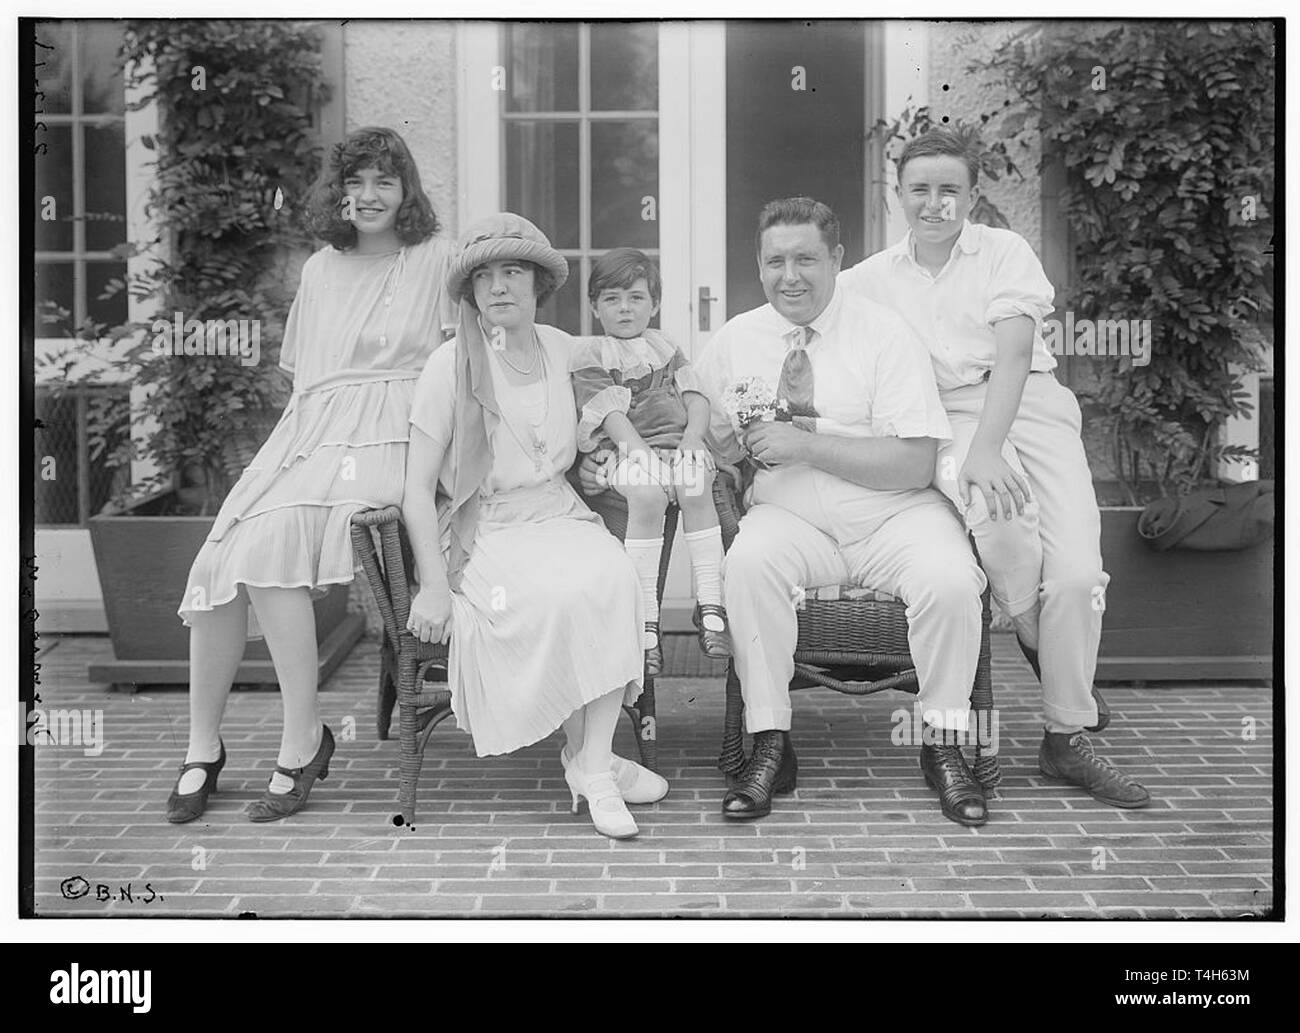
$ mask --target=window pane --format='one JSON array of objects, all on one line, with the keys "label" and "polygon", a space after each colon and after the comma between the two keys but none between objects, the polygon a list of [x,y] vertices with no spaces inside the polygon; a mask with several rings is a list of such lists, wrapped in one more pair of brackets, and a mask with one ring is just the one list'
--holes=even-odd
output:
[{"label": "window pane", "polygon": [[591,67],[591,109],[596,110],[656,110],[658,102],[658,26],[653,23],[595,23],[590,29]]},{"label": "window pane", "polygon": [[126,274],[126,264],[117,262],[87,262],[86,267],[86,299],[89,318],[96,322],[113,326],[126,322],[128,315],[128,295],[124,289],[119,289],[111,299],[100,299],[100,295],[113,279],[125,280]]},{"label": "window pane", "polygon": [[550,24],[508,24],[505,33],[506,104],[508,111],[577,111],[578,105],[579,29],[577,23],[554,23]]},{"label": "window pane", "polygon": [[[47,113],[71,113],[71,97],[72,31],[71,24],[66,22],[43,22],[36,25],[35,40],[46,46],[33,46],[35,61],[44,63],[34,69],[36,81],[36,111]],[[38,128],[37,139],[42,139]]]},{"label": "window pane", "polygon": [[506,196],[507,209],[530,219],[547,235],[553,245],[560,248],[575,248],[579,246],[579,177],[578,170],[579,142],[577,123],[559,123],[530,121],[506,122],[507,185]]},{"label": "window pane", "polygon": [[581,334],[582,305],[585,285],[582,281],[580,260],[571,257],[568,261],[569,267],[569,276],[561,290],[538,309],[536,321],[540,323],[555,326],[573,334]]},{"label": "window pane", "polygon": [[76,398],[68,393],[55,400],[49,391],[38,388],[35,398],[35,415],[44,424],[34,431],[35,463],[34,517],[36,524],[79,524],[77,481],[76,420]]},{"label": "window pane", "polygon": [[657,123],[651,119],[624,122],[591,122],[592,164],[592,247],[599,248],[626,246],[652,248],[658,247],[657,209],[658,165]]},{"label": "window pane", "polygon": [[[38,139],[46,143],[47,151],[35,157],[36,206],[35,211],[35,245],[37,250],[68,251],[73,250],[73,168],[71,126],[51,126],[46,133],[38,133]],[[54,216],[51,220],[42,219],[42,213],[48,211]]]},{"label": "window pane", "polygon": [[86,167],[85,190],[85,237],[87,250],[106,250],[125,241],[125,176],[124,127],[120,124],[85,128],[85,159]]},{"label": "window pane", "polygon": [[123,36],[122,24],[118,22],[96,22],[86,21],[79,24],[81,52],[81,70],[83,90],[83,111],[90,113],[105,113],[122,114],[124,110],[123,71],[118,52]]},{"label": "window pane", "polygon": [[[74,316],[74,281],[73,264],[69,262],[40,262],[35,265],[36,299],[35,325],[37,337],[65,337],[71,335],[73,328],[72,323]],[[46,317],[50,315],[50,302],[66,310],[56,323],[49,322]]]}]

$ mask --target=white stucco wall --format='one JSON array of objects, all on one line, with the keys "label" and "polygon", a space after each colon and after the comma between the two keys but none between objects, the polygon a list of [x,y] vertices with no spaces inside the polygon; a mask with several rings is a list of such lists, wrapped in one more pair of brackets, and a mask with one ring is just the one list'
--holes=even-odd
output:
[{"label": "white stucco wall", "polygon": [[[937,122],[944,116],[978,124],[980,115],[998,108],[1005,96],[1005,90],[966,70],[972,61],[987,57],[998,44],[1013,32],[1026,27],[1026,22],[973,23],[969,22],[934,22],[928,24],[929,40],[928,95],[932,115]],[[1008,221],[1011,228],[1026,238],[1036,251],[1042,254],[1041,182],[1037,169],[1041,149],[1035,136],[1029,149],[1011,148],[1011,156],[1024,175],[1023,181],[1005,177],[997,183],[985,179],[980,186]],[[988,143],[997,138],[997,119],[985,125],[983,133]]]},{"label": "white stucco wall", "polygon": [[387,125],[400,132],[410,147],[420,170],[423,185],[444,226],[444,235],[453,236],[457,226],[456,197],[456,76],[455,23],[447,21],[350,21],[343,27],[346,125],[348,132],[367,124]]}]

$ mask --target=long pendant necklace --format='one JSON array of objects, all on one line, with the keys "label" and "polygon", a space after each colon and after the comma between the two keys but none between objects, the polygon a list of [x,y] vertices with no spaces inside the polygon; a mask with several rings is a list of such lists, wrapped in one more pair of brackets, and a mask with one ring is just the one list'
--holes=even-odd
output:
[{"label": "long pendant necklace", "polygon": [[526,456],[530,453],[536,471],[541,473],[548,448],[544,430],[549,418],[550,399],[549,382],[545,352],[534,328],[533,335],[535,350],[535,359],[531,370],[524,371],[515,366],[506,359],[503,350],[497,353],[505,364],[522,375],[527,375],[537,370],[539,363],[541,368],[541,384],[544,400],[541,419],[535,423],[525,420],[528,443],[517,432],[502,407],[501,419],[507,430]]}]

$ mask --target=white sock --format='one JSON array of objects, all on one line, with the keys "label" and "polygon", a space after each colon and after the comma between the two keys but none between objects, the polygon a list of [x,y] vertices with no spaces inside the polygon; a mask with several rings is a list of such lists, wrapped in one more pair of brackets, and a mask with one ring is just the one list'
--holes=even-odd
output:
[{"label": "white sock", "polygon": [[[659,620],[659,608],[657,596],[658,575],[664,540],[662,536],[654,539],[625,539],[624,546],[635,567],[643,596],[646,622]],[[649,648],[655,644],[647,632],[645,648]]]},{"label": "white sock", "polygon": [[[684,533],[690,556],[695,582],[697,600],[702,604],[722,605],[721,568],[724,552],[720,526],[716,526],[703,530]],[[709,631],[724,631],[722,621],[715,616],[704,616],[703,623]]]}]

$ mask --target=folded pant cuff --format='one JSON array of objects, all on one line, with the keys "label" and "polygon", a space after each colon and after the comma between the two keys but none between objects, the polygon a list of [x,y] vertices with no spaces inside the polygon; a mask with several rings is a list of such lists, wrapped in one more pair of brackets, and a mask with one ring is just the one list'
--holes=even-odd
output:
[{"label": "folded pant cuff", "polygon": [[758,732],[772,730],[790,731],[792,721],[792,708],[751,708],[747,706],[745,710],[745,726],[747,731],[752,734]]},{"label": "folded pant cuff", "polygon": [[1094,701],[1090,707],[1082,709],[1072,709],[1044,702],[1043,709],[1044,720],[1064,726],[1072,726],[1086,727],[1096,724],[1098,719],[1097,709]]}]

